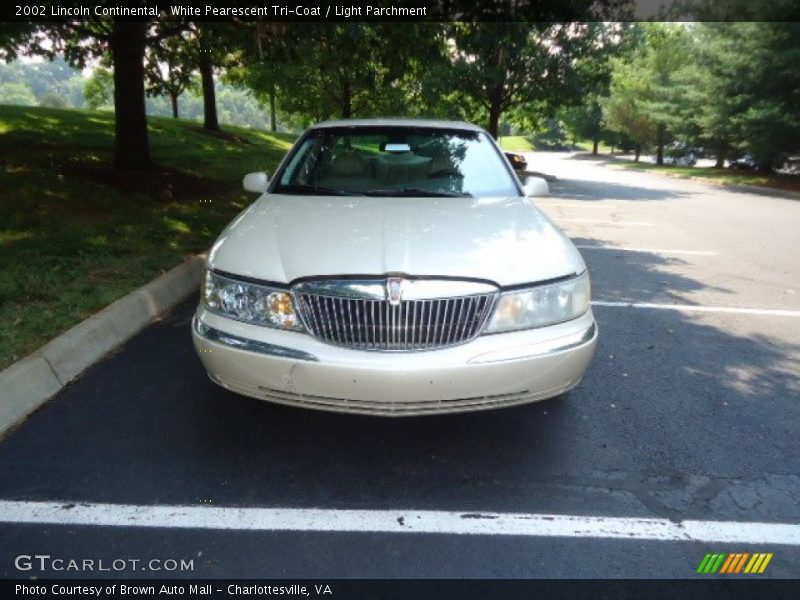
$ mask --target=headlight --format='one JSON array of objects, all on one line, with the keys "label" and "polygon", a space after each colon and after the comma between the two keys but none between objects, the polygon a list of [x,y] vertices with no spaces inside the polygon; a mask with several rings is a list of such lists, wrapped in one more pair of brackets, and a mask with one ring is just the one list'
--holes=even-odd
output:
[{"label": "headlight", "polygon": [[292,298],[288,291],[236,280],[207,271],[202,285],[202,299],[204,307],[214,313],[254,324],[290,330],[304,330],[294,309]]},{"label": "headlight", "polygon": [[540,327],[574,319],[584,314],[589,309],[590,297],[590,287],[588,271],[574,278],[566,281],[501,294],[485,332],[492,333]]}]

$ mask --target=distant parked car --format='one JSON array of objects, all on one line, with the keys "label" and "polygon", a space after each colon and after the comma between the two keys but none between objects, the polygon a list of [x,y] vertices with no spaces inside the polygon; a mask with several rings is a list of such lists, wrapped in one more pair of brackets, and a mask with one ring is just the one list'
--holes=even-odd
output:
[{"label": "distant parked car", "polygon": [[729,161],[729,168],[736,169],[754,169],[757,165],[754,158],[750,154],[746,154],[738,158]]},{"label": "distant parked car", "polygon": [[682,156],[664,156],[663,161],[665,165],[677,166],[684,167],[693,167],[697,161],[697,157],[694,152],[690,151],[690,152]]},{"label": "distant parked car", "polygon": [[509,152],[505,152],[505,155],[508,159],[511,164],[514,171],[519,174],[527,170],[527,163],[526,159],[522,155],[515,153]]},{"label": "distant parked car", "polygon": [[800,174],[800,153],[796,154],[798,155],[788,156],[784,159],[782,170],[783,172],[793,174]]},{"label": "distant parked car", "polygon": [[676,140],[671,143],[664,148],[663,164],[667,165],[685,167],[691,167],[696,164],[698,156],[702,152],[702,148],[697,149],[690,146],[685,142]]}]

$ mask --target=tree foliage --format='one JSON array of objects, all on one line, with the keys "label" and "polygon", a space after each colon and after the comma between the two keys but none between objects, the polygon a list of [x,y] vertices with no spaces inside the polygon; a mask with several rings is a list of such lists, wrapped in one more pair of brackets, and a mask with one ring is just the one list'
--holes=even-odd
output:
[{"label": "tree foliage", "polygon": [[570,89],[573,61],[584,43],[585,26],[565,24],[510,22],[480,22],[476,23],[452,23],[448,32],[451,64],[445,79],[451,88],[461,90],[485,111],[488,132],[497,137],[501,115],[506,111],[524,106],[536,106],[539,112],[550,113],[551,108],[565,102]]},{"label": "tree foliage", "polygon": [[277,102],[286,113],[299,116],[305,122],[386,114],[402,115],[426,110],[432,90],[427,73],[431,72],[437,60],[443,61],[443,30],[436,24],[423,23],[414,26],[368,22],[332,23],[287,23],[261,32],[261,36],[242,52],[242,66],[230,70],[229,77],[233,80],[250,86],[265,104]]},{"label": "tree foliage", "polygon": [[644,42],[637,50],[624,57],[612,60],[611,79],[608,98],[604,102],[603,113],[607,127],[628,137],[636,143],[638,153],[642,145],[655,142],[657,149],[657,164],[663,164],[663,151],[669,131],[674,130],[680,121],[674,107],[678,100],[676,93],[676,74],[685,63],[687,51],[687,35],[682,25],[659,24],[649,24],[645,31]]},{"label": "tree foliage", "polygon": [[86,81],[83,91],[87,106],[91,109],[96,110],[102,108],[113,108],[114,86],[113,75],[111,71],[102,67],[97,67]]},{"label": "tree foliage", "polygon": [[188,31],[180,34],[173,36],[147,48],[145,73],[146,81],[146,91],[149,96],[164,96],[170,99],[173,118],[179,118],[178,98],[194,83],[197,65],[193,42]]},{"label": "tree foliage", "polygon": [[577,87],[573,96],[575,100],[560,110],[559,115],[574,138],[591,140],[593,144],[593,154],[597,154],[599,142],[603,139],[610,141],[613,136],[603,121],[602,106],[609,94],[609,88],[611,83],[612,59],[629,56],[643,44],[644,28],[638,23],[609,23],[597,22],[587,24],[588,49],[576,60],[574,82]]},{"label": "tree foliage", "polygon": [[640,145],[655,143],[659,151],[659,163],[664,141],[671,137],[688,144],[700,143],[707,146],[717,157],[718,167],[734,152],[747,152],[753,155],[760,168],[767,170],[780,164],[783,156],[800,148],[800,23],[745,22],[683,25],[647,24],[645,46],[627,59],[612,61],[612,78],[609,98],[604,104],[603,115],[607,126],[629,137]]},{"label": "tree foliage", "polygon": [[800,149],[800,23],[748,23],[733,23],[727,27],[709,24],[713,38],[728,48],[735,46],[737,51],[727,54],[725,63],[714,74],[722,101],[718,107],[713,105],[719,119],[730,114],[732,145],[752,154],[762,169],[769,169],[779,164],[783,154]]}]

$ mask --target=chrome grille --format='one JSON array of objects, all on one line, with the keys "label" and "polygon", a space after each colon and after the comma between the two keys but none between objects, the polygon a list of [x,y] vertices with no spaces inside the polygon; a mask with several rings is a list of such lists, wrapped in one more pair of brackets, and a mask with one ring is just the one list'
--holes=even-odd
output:
[{"label": "chrome grille", "polygon": [[356,349],[402,351],[441,348],[465,342],[476,336],[488,316],[495,297],[494,293],[432,299],[403,300],[396,304],[380,298],[352,297],[300,291],[295,291],[297,307],[306,326],[313,335],[327,342]]}]

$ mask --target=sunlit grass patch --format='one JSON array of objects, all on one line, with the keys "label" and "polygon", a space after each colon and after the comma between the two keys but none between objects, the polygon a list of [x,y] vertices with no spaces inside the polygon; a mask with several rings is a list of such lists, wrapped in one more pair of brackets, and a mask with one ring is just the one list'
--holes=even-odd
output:
[{"label": "sunlit grass patch", "polygon": [[503,150],[514,152],[529,152],[534,150],[534,148],[530,141],[525,136],[501,136],[499,142],[499,144]]},{"label": "sunlit grass patch", "polygon": [[114,113],[5,106],[0,106],[0,274],[0,369],[19,359],[71,326],[190,256],[208,249],[223,227],[255,197],[244,193],[240,185],[244,173],[257,170],[273,172],[292,142],[294,137],[225,126],[221,135],[205,133],[196,122],[149,117],[150,154],[155,166],[149,172],[127,173],[113,169]]},{"label": "sunlit grass patch", "polygon": [[783,190],[800,192],[800,176],[776,173],[772,174],[728,169],[720,169],[712,167],[687,167],[660,165],[645,162],[621,161],[616,161],[617,166],[628,169],[652,171],[685,178],[698,178],[721,184],[729,184],[752,185]]}]

